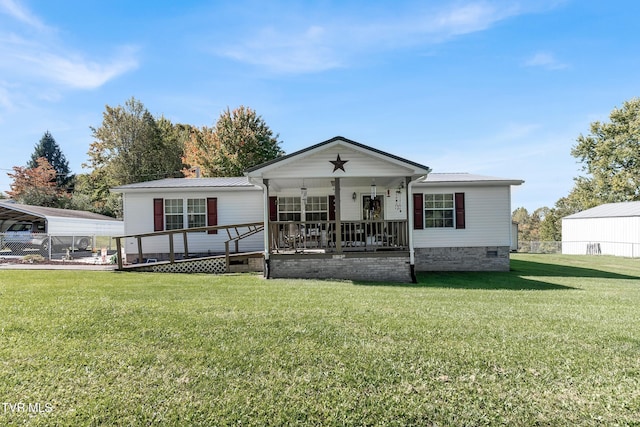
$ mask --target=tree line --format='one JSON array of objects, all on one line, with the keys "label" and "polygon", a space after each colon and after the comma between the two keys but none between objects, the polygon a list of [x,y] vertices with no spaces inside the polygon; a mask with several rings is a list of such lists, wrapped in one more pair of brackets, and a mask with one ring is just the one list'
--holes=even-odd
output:
[{"label": "tree line", "polygon": [[541,207],[530,213],[522,206],[513,211],[512,220],[519,223],[518,241],[561,241],[561,218],[606,203],[628,202],[640,200],[640,98],[633,98],[624,102],[622,107],[613,109],[607,122],[596,121],[591,123],[588,135],[579,134],[570,154],[578,160],[585,175],[574,178],[574,185],[568,195],[557,200],[553,207]]},{"label": "tree line", "polygon": [[13,172],[8,174],[13,180],[7,195],[20,203],[43,206],[86,210],[116,217],[122,216],[121,197],[108,191],[112,187],[170,177],[192,177],[197,173],[204,177],[229,176],[241,176],[245,169],[283,155],[278,134],[274,134],[262,118],[253,109],[242,106],[223,111],[213,127],[199,127],[187,124],[173,123],[163,116],[154,117],[139,100],[132,97],[122,105],[112,107],[107,104],[100,127],[90,127],[93,140],[87,153],[89,159],[81,166],[90,169],[89,173],[75,175],[71,173],[68,162],[51,133],[47,130],[36,146],[30,160],[26,166],[13,166]]},{"label": "tree line", "polygon": [[[87,162],[82,166],[90,169],[89,173],[72,175],[67,160],[49,131],[45,132],[25,167],[14,166],[9,176],[14,180],[8,195],[20,203],[87,210],[113,216],[121,216],[121,200],[108,190],[115,186],[169,177],[191,177],[198,173],[204,177],[227,176],[241,176],[244,169],[284,155],[278,137],[254,110],[242,106],[224,110],[213,127],[198,127],[186,124],[175,124],[163,116],[155,117],[133,96],[122,105],[112,107],[107,104],[100,127],[90,127],[94,141],[90,144]],[[531,212],[520,206],[512,212],[512,220],[519,223],[519,241],[561,241],[561,219],[565,216],[605,203],[640,200],[640,98],[633,98],[611,112],[608,122],[593,121],[588,134],[578,136],[570,154],[582,164],[583,176],[574,177],[574,186],[568,195],[557,200],[553,207],[541,207]]]}]

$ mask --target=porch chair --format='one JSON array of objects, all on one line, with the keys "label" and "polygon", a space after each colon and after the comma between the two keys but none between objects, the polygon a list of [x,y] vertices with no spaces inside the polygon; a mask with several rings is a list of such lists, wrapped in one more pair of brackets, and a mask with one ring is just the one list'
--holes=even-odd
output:
[{"label": "porch chair", "polygon": [[303,237],[301,232],[300,225],[292,223],[286,226],[284,232],[283,236],[286,247],[294,249],[295,252],[297,252]]}]

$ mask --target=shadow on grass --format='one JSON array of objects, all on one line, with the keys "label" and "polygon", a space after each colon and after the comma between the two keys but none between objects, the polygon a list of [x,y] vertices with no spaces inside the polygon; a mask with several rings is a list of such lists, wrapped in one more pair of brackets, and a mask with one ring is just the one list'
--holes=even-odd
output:
[{"label": "shadow on grass", "polygon": [[[418,284],[386,284],[386,286],[426,287],[441,288],[477,289],[490,290],[575,290],[579,288],[550,282],[547,278],[553,277],[558,278],[582,278],[631,279],[638,279],[634,276],[593,269],[557,264],[551,264],[511,259],[511,271],[507,272],[425,272],[417,274]],[[384,284],[369,282],[357,282],[356,285],[380,286]]]}]

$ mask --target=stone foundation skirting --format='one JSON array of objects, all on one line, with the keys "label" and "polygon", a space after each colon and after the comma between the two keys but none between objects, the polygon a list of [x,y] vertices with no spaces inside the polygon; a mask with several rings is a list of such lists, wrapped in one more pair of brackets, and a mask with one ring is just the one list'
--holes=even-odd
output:
[{"label": "stone foundation skirting", "polygon": [[416,271],[509,271],[510,267],[509,246],[492,246],[488,247],[415,248],[415,265]]},{"label": "stone foundation skirting", "polygon": [[319,254],[270,254],[269,277],[274,278],[329,279],[387,282],[412,283],[408,252],[374,252],[369,253]]}]

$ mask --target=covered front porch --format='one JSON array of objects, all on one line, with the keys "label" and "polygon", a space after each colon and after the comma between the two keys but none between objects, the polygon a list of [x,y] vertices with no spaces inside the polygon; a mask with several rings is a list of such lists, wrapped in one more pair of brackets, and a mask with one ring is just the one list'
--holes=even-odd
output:
[{"label": "covered front porch", "polygon": [[415,280],[411,239],[411,210],[410,189],[413,182],[429,172],[428,168],[337,136],[336,138],[251,169],[247,173],[250,181],[263,189],[265,233],[265,277],[331,278],[405,282]]}]

